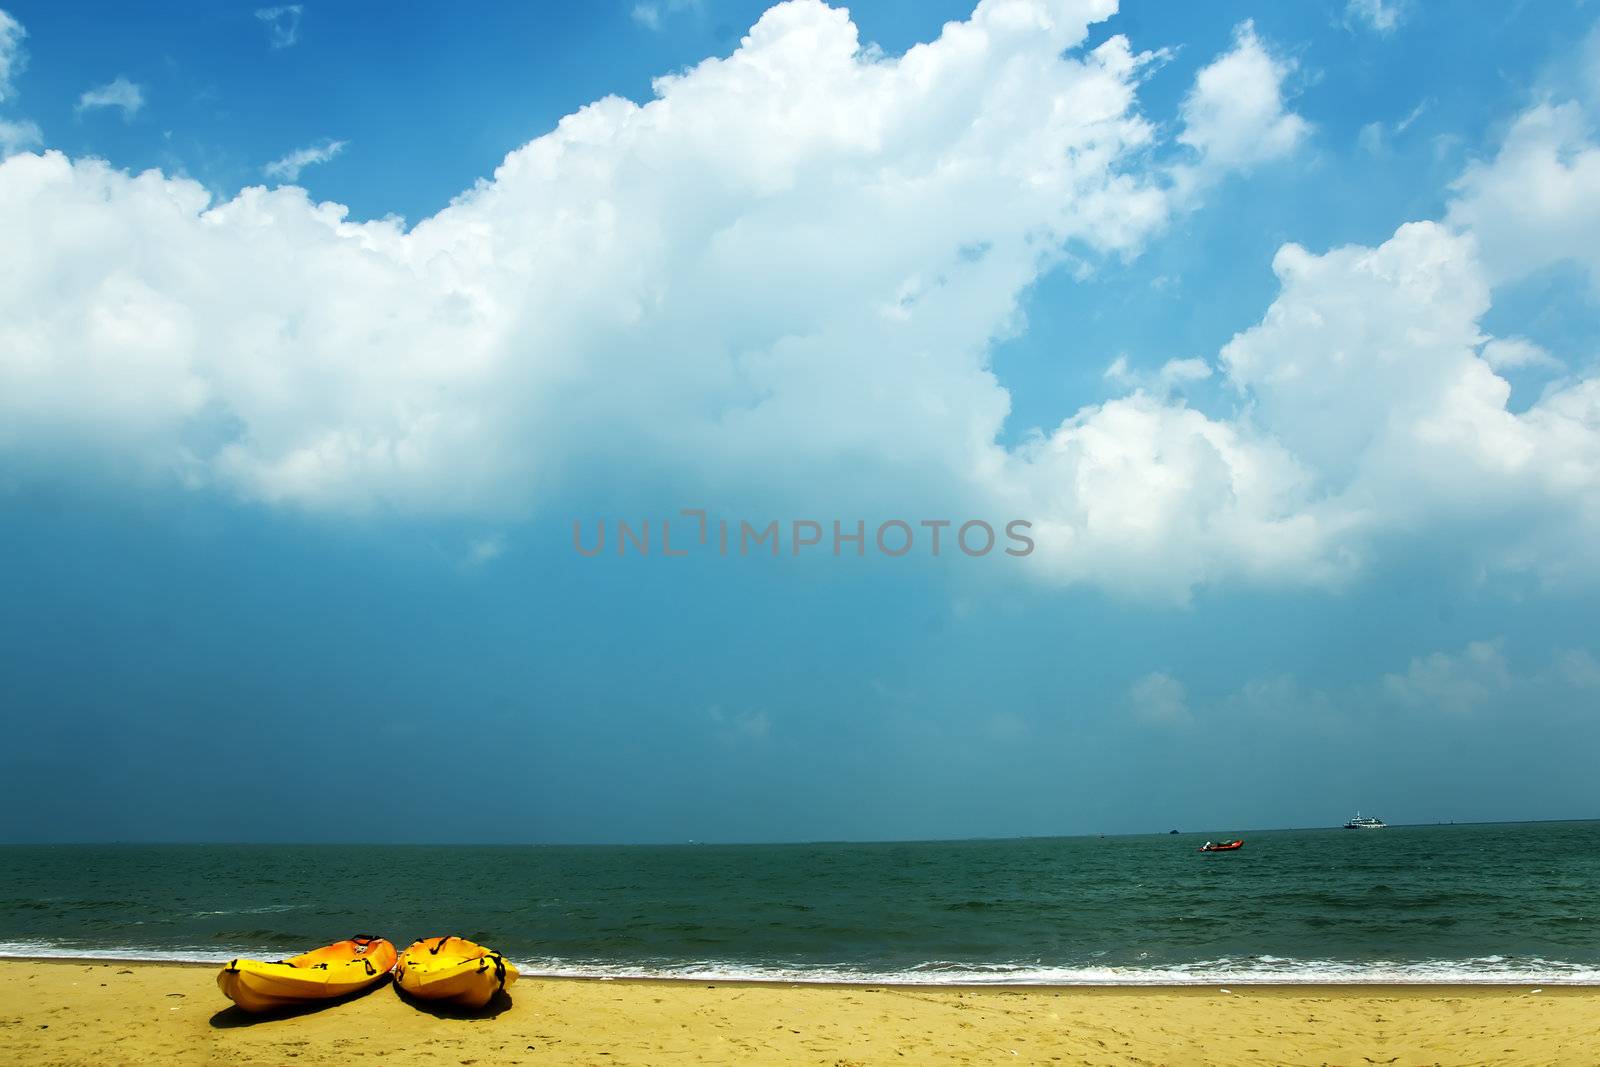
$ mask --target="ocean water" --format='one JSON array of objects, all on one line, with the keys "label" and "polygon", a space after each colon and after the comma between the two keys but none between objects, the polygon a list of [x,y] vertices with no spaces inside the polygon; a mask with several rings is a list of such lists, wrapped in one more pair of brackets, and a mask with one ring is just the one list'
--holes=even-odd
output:
[{"label": "ocean water", "polygon": [[243,953],[274,958],[363,931],[404,944],[419,936],[453,933],[494,945],[535,973],[920,983],[1073,983],[1471,981],[1600,982],[1600,822],[1249,832],[1239,852],[1202,856],[1200,834],[916,843],[632,847],[233,846],[15,846],[0,848],[0,953],[221,960]]}]

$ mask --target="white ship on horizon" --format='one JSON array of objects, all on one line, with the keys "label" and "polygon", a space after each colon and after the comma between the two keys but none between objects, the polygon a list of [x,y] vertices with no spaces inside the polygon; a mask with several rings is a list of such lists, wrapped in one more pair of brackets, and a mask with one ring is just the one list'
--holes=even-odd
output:
[{"label": "white ship on horizon", "polygon": [[1386,828],[1387,824],[1375,817],[1363,817],[1358,811],[1355,816],[1344,824],[1344,829],[1364,829],[1368,830]]}]

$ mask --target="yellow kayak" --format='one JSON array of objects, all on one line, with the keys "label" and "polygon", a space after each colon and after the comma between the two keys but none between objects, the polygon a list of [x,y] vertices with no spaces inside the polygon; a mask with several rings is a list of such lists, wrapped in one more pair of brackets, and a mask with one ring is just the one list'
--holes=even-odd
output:
[{"label": "yellow kayak", "polygon": [[221,992],[246,1012],[261,1012],[343,997],[382,981],[393,969],[397,956],[395,947],[385,939],[360,935],[283,961],[265,962],[247,959],[234,959],[218,975],[217,982]]},{"label": "yellow kayak", "polygon": [[395,974],[400,989],[413,997],[447,1002],[464,1008],[475,1009],[484,1007],[496,992],[509,989],[518,976],[517,968],[497,952],[457,936],[442,936],[418,940],[401,953]]}]

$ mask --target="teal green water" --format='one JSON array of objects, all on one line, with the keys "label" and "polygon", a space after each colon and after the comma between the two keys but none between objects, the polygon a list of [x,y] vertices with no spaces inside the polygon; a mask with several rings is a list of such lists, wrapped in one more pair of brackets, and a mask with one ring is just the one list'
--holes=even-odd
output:
[{"label": "teal green water", "polygon": [[375,932],[402,943],[426,934],[454,933],[492,944],[537,972],[944,982],[1403,981],[1600,981],[1600,822],[1257,832],[1240,852],[1202,856],[1199,835],[919,843],[648,847],[16,846],[0,849],[0,952],[208,959],[251,953],[275,957],[359,932]]}]

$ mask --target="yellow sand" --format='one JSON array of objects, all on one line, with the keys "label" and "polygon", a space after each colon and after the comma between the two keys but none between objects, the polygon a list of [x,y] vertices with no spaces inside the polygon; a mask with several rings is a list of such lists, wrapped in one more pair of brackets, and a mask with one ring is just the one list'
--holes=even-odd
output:
[{"label": "yellow sand", "polygon": [[357,999],[298,1016],[258,1021],[231,1008],[214,987],[214,968],[163,964],[0,961],[0,1051],[5,1062],[33,1064],[340,1064],[383,1057],[385,1065],[528,1064],[819,1064],[1038,1063],[1087,1064],[1600,1064],[1600,989],[1497,987],[1239,987],[1226,994],[1215,988],[1049,988],[1011,989],[802,986],[665,981],[521,980],[500,1014],[478,1018],[447,1017],[403,1003],[388,984]]}]

